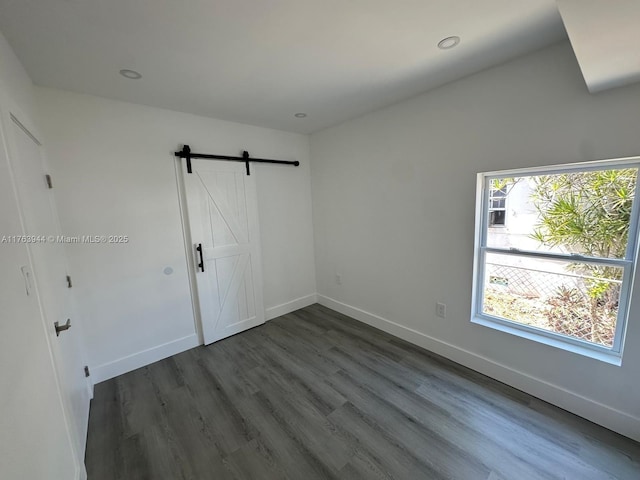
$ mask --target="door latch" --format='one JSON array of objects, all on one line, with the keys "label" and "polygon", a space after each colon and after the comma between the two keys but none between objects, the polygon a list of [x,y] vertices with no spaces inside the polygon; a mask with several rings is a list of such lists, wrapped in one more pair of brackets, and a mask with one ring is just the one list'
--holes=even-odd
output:
[{"label": "door latch", "polygon": [[68,330],[71,326],[70,319],[67,319],[66,323],[60,327],[59,322],[55,321],[54,325],[56,333],[56,336],[59,336],[61,332]]}]

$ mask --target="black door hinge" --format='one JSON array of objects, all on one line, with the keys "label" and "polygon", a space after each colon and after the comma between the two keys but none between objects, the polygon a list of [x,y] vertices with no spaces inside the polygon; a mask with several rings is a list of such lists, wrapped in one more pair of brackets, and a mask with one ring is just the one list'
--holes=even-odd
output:
[{"label": "black door hinge", "polygon": [[90,375],[90,371],[88,366],[84,366],[84,369],[85,377],[89,377]]},{"label": "black door hinge", "polygon": [[53,188],[51,175],[47,174],[45,175],[46,183],[49,189],[51,189]]},{"label": "black door hinge", "polygon": [[67,286],[68,288],[72,288],[72,280],[70,275],[68,275],[66,276]]}]

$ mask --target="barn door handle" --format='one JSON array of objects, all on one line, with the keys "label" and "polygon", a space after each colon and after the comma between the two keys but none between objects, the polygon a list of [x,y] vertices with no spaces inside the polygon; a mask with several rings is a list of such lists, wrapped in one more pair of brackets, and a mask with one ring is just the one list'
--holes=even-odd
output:
[{"label": "barn door handle", "polygon": [[203,250],[202,245],[200,242],[196,248],[196,249],[199,253],[200,262],[197,267],[201,269],[201,272],[205,272],[203,256]]},{"label": "barn door handle", "polygon": [[65,324],[61,326],[57,320],[54,324],[55,329],[56,333],[56,336],[59,336],[61,332],[65,331],[71,328],[70,318],[69,320],[68,318]]}]

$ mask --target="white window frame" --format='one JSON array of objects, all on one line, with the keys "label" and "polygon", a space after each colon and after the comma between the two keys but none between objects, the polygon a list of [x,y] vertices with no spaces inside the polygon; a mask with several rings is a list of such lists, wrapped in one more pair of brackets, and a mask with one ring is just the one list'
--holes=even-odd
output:
[{"label": "white window frame", "polygon": [[[498,178],[543,175],[625,168],[638,168],[637,190],[640,186],[640,157],[624,158],[587,162],[479,173],[477,177],[475,237],[471,322],[490,328],[616,365],[621,365],[635,270],[638,254],[638,219],[640,211],[640,199],[637,191],[633,202],[627,249],[623,259],[605,259],[573,254],[543,252],[487,246],[489,224],[489,196],[491,180]],[[574,261],[603,265],[611,265],[623,268],[623,274],[613,348],[610,348],[535,327],[522,324],[484,313],[482,307],[484,287],[486,258],[486,253],[493,253],[555,260]]]}]

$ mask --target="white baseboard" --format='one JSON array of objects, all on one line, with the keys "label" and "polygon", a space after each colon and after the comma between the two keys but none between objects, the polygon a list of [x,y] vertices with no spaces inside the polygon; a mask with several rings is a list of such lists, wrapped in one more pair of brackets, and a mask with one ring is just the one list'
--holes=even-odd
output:
[{"label": "white baseboard", "polygon": [[485,357],[432,337],[384,318],[325,296],[318,294],[317,299],[320,304],[405,340],[527,393],[635,440],[640,442],[640,418],[631,415],[525,373],[494,361]]},{"label": "white baseboard", "polygon": [[97,366],[92,369],[93,384],[96,384],[109,379],[145,366],[155,362],[198,346],[200,343],[196,334],[192,334],[158,346]]},{"label": "white baseboard", "polygon": [[279,305],[272,307],[266,309],[266,320],[270,320],[308,306],[317,303],[317,295],[313,293]]}]

